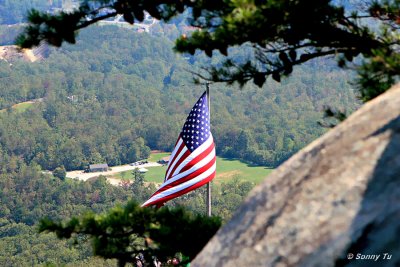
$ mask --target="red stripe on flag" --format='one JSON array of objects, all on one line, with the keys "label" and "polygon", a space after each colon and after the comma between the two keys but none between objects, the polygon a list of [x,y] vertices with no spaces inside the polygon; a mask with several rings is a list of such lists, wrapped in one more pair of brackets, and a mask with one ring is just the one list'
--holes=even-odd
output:
[{"label": "red stripe on flag", "polygon": [[178,192],[172,194],[164,197],[153,202],[149,203],[145,205],[146,207],[148,206],[161,204],[167,201],[175,198],[187,193],[200,187],[206,184],[212,180],[215,176],[215,170],[211,175],[195,184]]},{"label": "red stripe on flag", "polygon": [[179,159],[169,174],[167,178],[166,176],[166,180],[170,179],[172,175],[178,166],[191,154],[190,150],[187,150]]},{"label": "red stripe on flag", "polygon": [[166,176],[167,175],[169,170],[174,163],[174,161],[179,160],[179,158],[178,157],[182,150],[185,146],[185,144],[182,139],[182,142],[178,149],[174,155],[173,158],[170,158],[170,161],[166,171],[165,178],[165,181],[167,177]]},{"label": "red stripe on flag", "polygon": [[179,173],[181,173],[189,169],[205,158],[208,155],[212,152],[215,146],[213,142],[212,141],[211,145],[202,152],[195,158],[192,160],[181,169]]},{"label": "red stripe on flag", "polygon": [[[189,169],[197,164],[211,153],[212,153],[213,150],[215,146],[214,143],[211,143],[209,147],[206,149],[200,154],[185,165],[176,175],[172,176],[175,170],[171,171],[171,172],[168,179],[172,178],[175,176],[180,174]],[[184,178],[185,177],[183,177],[178,180],[179,181]],[[157,192],[156,191],[153,195],[157,194]],[[176,184],[176,182],[172,183],[175,184]],[[215,162],[215,158],[214,156],[214,160]],[[178,184],[180,183],[182,182],[178,182]],[[188,175],[190,175],[189,173]],[[163,189],[162,191],[164,191]]]},{"label": "red stripe on flag", "polygon": [[196,177],[209,169],[213,166],[216,161],[216,160],[215,156],[212,160],[202,167],[195,171],[189,174],[166,186],[161,188],[152,195],[154,196],[166,190],[176,186],[190,180],[195,178]]}]

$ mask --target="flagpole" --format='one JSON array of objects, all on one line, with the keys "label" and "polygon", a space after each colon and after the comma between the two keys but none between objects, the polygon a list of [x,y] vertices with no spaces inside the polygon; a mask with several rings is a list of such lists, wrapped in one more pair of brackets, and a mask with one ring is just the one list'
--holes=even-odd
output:
[{"label": "flagpole", "polygon": [[[211,216],[211,182],[208,182],[207,185],[207,214],[210,218]],[[209,114],[209,118],[210,130],[211,128],[211,114],[210,99],[209,88],[209,84],[207,81],[206,86],[206,91],[208,103]]]}]

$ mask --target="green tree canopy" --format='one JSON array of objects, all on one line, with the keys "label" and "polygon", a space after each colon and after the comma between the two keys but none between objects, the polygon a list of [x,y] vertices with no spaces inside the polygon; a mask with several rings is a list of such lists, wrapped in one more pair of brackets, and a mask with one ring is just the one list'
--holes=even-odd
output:
[{"label": "green tree canopy", "polygon": [[[357,2],[350,9],[345,1],[315,0],[310,1],[276,0],[259,1],[255,0],[221,1],[161,0],[154,1],[144,0],[86,0],[73,12],[63,12],[53,15],[34,10],[29,13],[29,24],[18,38],[18,42],[21,47],[32,47],[44,41],[59,47],[64,42],[75,43],[76,31],[100,21],[121,14],[128,23],[144,20],[144,12],[148,12],[154,18],[166,21],[181,13],[187,11],[189,23],[199,29],[190,36],[182,36],[176,40],[176,51],[194,54],[197,49],[203,51],[210,57],[215,49],[228,57],[223,63],[205,70],[206,74],[197,75],[210,80],[230,83],[237,82],[242,85],[251,80],[261,87],[269,76],[278,81],[284,76],[289,75],[295,66],[316,58],[335,55],[341,67],[350,63],[355,66],[353,62],[355,57],[362,55],[362,63],[357,64],[361,98],[366,101],[385,91],[396,79],[399,73],[400,57],[396,48],[400,42],[397,33],[398,27],[400,2],[395,0],[368,1],[362,4]],[[246,59],[238,60],[229,57],[229,47],[248,45],[254,53]]]},{"label": "green tree canopy", "polygon": [[194,215],[182,209],[170,209],[165,207],[160,209],[141,208],[131,200],[125,208],[117,207],[108,212],[108,214],[100,215],[88,214],[80,218],[74,218],[65,224],[61,223],[57,223],[46,219],[42,220],[39,227],[41,232],[46,231],[55,232],[59,238],[69,238],[73,235],[82,234],[91,236],[94,254],[107,258],[116,258],[119,262],[119,266],[125,266],[126,263],[133,263],[137,255],[142,254],[148,262],[152,262],[152,257],[155,256],[159,259],[165,262],[168,257],[172,258],[177,253],[182,253],[188,260],[192,260],[197,255],[219,228],[221,223],[219,218],[215,217],[208,217],[204,215]]},{"label": "green tree canopy", "polygon": [[66,177],[66,171],[64,166],[60,166],[60,167],[55,168],[53,172],[53,175],[58,178],[62,180],[64,180]]}]

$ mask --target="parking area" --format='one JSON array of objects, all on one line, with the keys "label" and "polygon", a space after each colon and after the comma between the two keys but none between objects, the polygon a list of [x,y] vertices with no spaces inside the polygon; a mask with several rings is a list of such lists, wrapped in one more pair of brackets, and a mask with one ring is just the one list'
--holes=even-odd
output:
[{"label": "parking area", "polygon": [[73,171],[67,172],[66,176],[67,178],[76,179],[84,181],[88,180],[88,179],[102,175],[105,176],[109,176],[117,173],[126,171],[133,170],[140,167],[141,168],[153,167],[162,166],[162,165],[156,162],[139,161],[142,163],[137,162],[129,164],[111,167],[111,170],[104,172],[92,172],[86,173],[82,170]]}]

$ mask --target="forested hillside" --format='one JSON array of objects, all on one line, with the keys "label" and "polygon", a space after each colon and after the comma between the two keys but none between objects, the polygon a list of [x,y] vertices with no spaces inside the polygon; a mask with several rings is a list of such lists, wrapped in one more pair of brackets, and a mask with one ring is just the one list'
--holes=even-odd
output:
[{"label": "forested hillside", "polygon": [[[137,184],[125,187],[114,187],[106,183],[104,179],[85,183],[69,180],[63,181],[41,172],[63,166],[68,170],[83,168],[88,164],[106,162],[112,165],[131,162],[147,157],[151,149],[171,151],[187,113],[204,88],[193,84],[189,70],[196,70],[210,59],[200,55],[187,58],[173,53],[171,41],[166,38],[134,33],[117,27],[93,28],[81,32],[77,45],[53,49],[45,60],[31,63],[21,61],[7,62],[0,60],[0,264],[6,266],[19,266],[48,264],[76,266],[115,266],[115,262],[106,262],[90,257],[90,245],[84,242],[77,248],[66,242],[56,240],[53,235],[37,235],[35,225],[40,218],[65,219],[89,210],[97,212],[105,211],[116,203],[123,203],[132,196],[138,201],[143,201],[154,189],[145,189]],[[281,83],[270,82],[261,89],[251,85],[241,89],[218,84],[211,84],[211,98],[212,126],[218,155],[233,158],[268,166],[276,166],[324,132],[317,122],[322,119],[324,105],[352,110],[356,107],[355,96],[349,84],[345,82],[351,74],[320,61],[300,68],[290,77]],[[238,178],[213,188],[213,212],[224,219],[229,217],[253,185]],[[203,188],[176,200],[171,205],[183,204],[196,212],[204,212]],[[42,99],[22,110],[11,107],[15,104],[33,99]]]},{"label": "forested hillside", "polygon": [[[60,241],[52,234],[38,234],[36,225],[42,218],[49,218],[55,220],[64,220],[88,212],[102,213],[106,211],[117,204],[124,205],[130,198],[142,204],[155,190],[155,185],[143,185],[144,177],[136,171],[135,183],[119,186],[111,186],[104,177],[85,182],[80,182],[68,179],[64,181],[47,174],[40,172],[40,167],[36,165],[28,166],[20,159],[16,157],[6,157],[3,153],[0,157],[0,266],[65,266],[116,266],[116,261],[105,261],[92,257],[91,244],[81,236],[77,236],[78,247],[71,242]],[[236,178],[231,181],[213,186],[213,213],[225,220],[229,218],[238,205],[254,185]],[[168,206],[184,205],[187,209],[197,213],[205,213],[204,188],[190,193],[169,203]]]},{"label": "forested hillside", "polygon": [[13,0],[0,0],[0,24],[14,24],[24,22],[26,21],[26,12],[34,8],[41,10],[48,10],[53,7],[61,7],[62,0],[17,0],[19,1]]},{"label": "forested hillside", "polygon": [[[68,170],[83,168],[90,163],[107,162],[111,165],[131,162],[147,157],[150,149],[171,150],[182,123],[192,103],[205,88],[193,85],[189,70],[193,70],[208,59],[200,55],[189,59],[190,63],[181,56],[173,53],[171,42],[166,39],[153,37],[146,34],[136,34],[117,27],[107,27],[99,31],[95,28],[82,31],[77,45],[54,50],[45,61],[35,63],[15,62],[11,65],[5,62],[0,64],[0,108],[9,110],[0,114],[0,145],[5,153],[22,157],[27,164],[37,163],[44,169],[52,169],[62,165]],[[261,89],[251,85],[241,89],[218,84],[211,85],[212,128],[215,136],[218,155],[235,158],[267,166],[276,166],[305,145],[322,134],[325,130],[316,123],[322,118],[322,110],[325,105],[353,110],[356,105],[354,93],[347,82],[349,74],[321,61],[301,68],[291,77],[280,84],[271,81]],[[9,108],[12,104],[36,98],[44,98],[43,102],[34,104],[24,113],[14,111]]]},{"label": "forested hillside", "polygon": [[90,244],[81,239],[81,246],[72,248],[72,243],[58,240],[55,236],[50,234],[42,235],[37,234],[37,229],[35,225],[44,217],[61,219],[91,211],[102,212],[112,207],[118,203],[125,203],[131,196],[131,190],[109,185],[104,178],[89,182],[63,181],[48,174],[41,174],[39,166],[26,166],[23,161],[15,157],[9,158],[2,155],[0,166],[0,266],[43,266],[46,262],[61,266],[67,263],[84,264],[91,266],[116,266],[110,262],[106,262],[94,258],[90,258],[91,254]]}]

